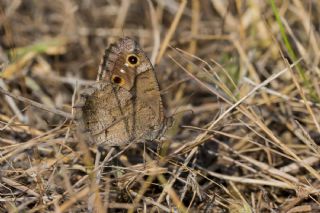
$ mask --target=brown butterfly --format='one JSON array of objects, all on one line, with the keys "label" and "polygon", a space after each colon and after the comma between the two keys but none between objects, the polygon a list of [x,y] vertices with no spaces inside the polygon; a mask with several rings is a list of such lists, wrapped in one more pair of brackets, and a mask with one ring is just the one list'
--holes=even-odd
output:
[{"label": "brown butterfly", "polygon": [[89,135],[91,143],[106,146],[119,146],[134,142],[142,142],[159,138],[166,129],[166,120],[158,83],[151,63],[144,52],[133,39],[126,37],[113,44],[106,50],[101,63],[96,83],[84,90],[80,91],[80,97],[76,105],[76,119],[79,127]]}]

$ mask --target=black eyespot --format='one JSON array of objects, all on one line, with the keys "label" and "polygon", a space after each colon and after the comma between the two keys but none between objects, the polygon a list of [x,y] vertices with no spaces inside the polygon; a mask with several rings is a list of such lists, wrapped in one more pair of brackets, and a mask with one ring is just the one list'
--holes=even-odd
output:
[{"label": "black eyespot", "polygon": [[113,83],[120,84],[122,83],[122,78],[121,78],[118,76],[114,76],[112,79]]},{"label": "black eyespot", "polygon": [[132,55],[128,57],[128,62],[133,65],[137,64],[138,62],[138,60],[137,56],[133,55]]}]

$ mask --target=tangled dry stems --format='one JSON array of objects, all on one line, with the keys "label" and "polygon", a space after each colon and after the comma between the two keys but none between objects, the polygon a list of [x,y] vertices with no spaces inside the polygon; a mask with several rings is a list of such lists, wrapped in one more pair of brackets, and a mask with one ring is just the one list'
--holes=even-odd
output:
[{"label": "tangled dry stems", "polygon": [[[0,212],[43,212],[50,211],[61,212],[114,211],[118,210],[158,212],[169,212],[176,209],[181,212],[219,212],[225,210],[232,212],[288,212],[319,211],[319,136],[319,58],[320,29],[317,15],[320,11],[319,1],[266,1],[177,1],[77,1],[36,1],[2,0],[0,15],[1,36],[0,60],[1,64],[0,83],[2,93],[8,90],[12,97],[1,94],[0,117]],[[160,143],[156,141],[144,144],[132,144],[128,147],[101,149],[87,146],[86,142],[76,133],[72,119],[72,109],[77,89],[93,82],[102,53],[107,44],[125,35],[136,38],[149,55],[156,68],[169,115],[173,115],[174,123]]]}]

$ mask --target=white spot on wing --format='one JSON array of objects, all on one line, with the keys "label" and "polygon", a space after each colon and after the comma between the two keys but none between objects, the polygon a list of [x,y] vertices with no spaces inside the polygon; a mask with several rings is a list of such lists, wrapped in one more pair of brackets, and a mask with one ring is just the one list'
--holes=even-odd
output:
[{"label": "white spot on wing", "polygon": [[120,69],[121,74],[122,73],[126,73],[126,71],[122,69]]}]

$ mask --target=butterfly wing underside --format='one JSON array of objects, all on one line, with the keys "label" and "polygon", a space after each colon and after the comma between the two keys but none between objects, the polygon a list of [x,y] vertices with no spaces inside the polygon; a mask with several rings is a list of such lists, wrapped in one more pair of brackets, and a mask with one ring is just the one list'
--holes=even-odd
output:
[{"label": "butterfly wing underside", "polygon": [[[81,107],[76,114],[79,119],[80,126],[90,135],[90,141],[98,145],[119,146],[134,142],[142,142],[158,138],[162,133],[164,129],[164,117],[162,101],[157,80],[152,66],[149,60],[145,54],[133,40],[129,38],[124,38],[114,45],[112,45],[107,49],[100,66],[97,81],[94,85],[80,92],[80,98],[78,103]],[[130,66],[129,60],[136,62],[129,57],[133,55],[138,58],[137,66]]]}]

